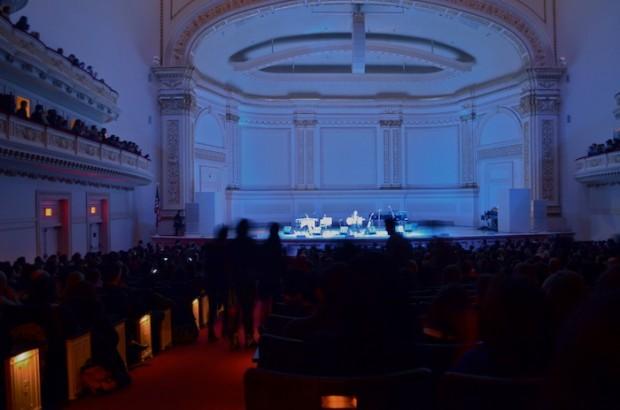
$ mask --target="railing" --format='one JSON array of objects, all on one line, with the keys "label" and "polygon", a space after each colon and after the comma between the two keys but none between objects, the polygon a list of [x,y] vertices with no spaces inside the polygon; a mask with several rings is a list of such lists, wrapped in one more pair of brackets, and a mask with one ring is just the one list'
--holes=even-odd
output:
[{"label": "railing", "polygon": [[[117,181],[119,177],[127,177],[125,183],[132,186],[148,184],[151,179],[150,170],[150,161],[139,155],[118,148],[77,136],[68,132],[55,129],[13,116],[0,113],[0,147],[4,156],[15,161],[24,160],[28,161],[27,167],[29,172],[36,172],[35,161],[43,161],[54,164],[62,174],[62,167],[82,169],[89,172],[82,176],[92,176],[98,173],[114,176]],[[76,179],[80,174],[71,171],[70,176]],[[23,152],[31,155],[23,156]],[[45,167],[47,173],[50,167]]]},{"label": "railing", "polygon": [[582,158],[576,160],[576,169],[575,178],[580,182],[589,185],[603,185],[607,184],[620,183],[620,151]]}]

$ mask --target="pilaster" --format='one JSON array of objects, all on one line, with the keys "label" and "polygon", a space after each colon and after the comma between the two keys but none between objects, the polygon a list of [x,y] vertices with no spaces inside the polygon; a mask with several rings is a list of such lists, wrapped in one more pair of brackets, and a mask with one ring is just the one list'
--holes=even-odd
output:
[{"label": "pilaster", "polygon": [[402,130],[403,122],[401,118],[386,118],[379,121],[380,133],[383,144],[383,179],[381,184],[381,188],[388,189],[394,189],[401,188],[403,183],[403,155],[402,151],[403,143],[403,134]]},{"label": "pilaster", "polygon": [[474,148],[475,140],[475,131],[477,119],[476,113],[470,107],[466,107],[467,111],[460,116],[460,132],[461,136],[460,141],[460,183],[464,186],[473,186],[478,183],[475,170],[475,152]]},{"label": "pilaster", "polygon": [[229,176],[228,189],[239,189],[241,184],[241,146],[239,122],[240,117],[236,114],[236,109],[230,106],[227,106],[226,113],[224,117],[225,129],[225,143],[227,155],[226,159]]},{"label": "pilaster", "polygon": [[152,70],[159,83],[159,92],[158,97],[161,113],[162,163],[161,185],[162,203],[162,210],[178,210],[185,209],[185,204],[194,201],[194,127],[196,112],[196,103],[194,75],[194,69],[185,67],[157,67]]},{"label": "pilaster", "polygon": [[293,122],[295,129],[295,138],[294,142],[295,146],[295,163],[294,170],[295,174],[294,183],[295,189],[315,189],[315,157],[314,153],[315,139],[315,135],[318,121],[313,116],[309,117],[308,116],[295,118]]},{"label": "pilaster", "polygon": [[531,189],[533,199],[549,201],[548,213],[557,215],[561,214],[560,203],[559,149],[558,145],[559,121],[561,99],[560,92],[560,80],[564,72],[562,68],[537,68],[528,70],[522,91],[519,110],[522,116],[524,134],[523,143],[524,165],[524,180],[525,186]]}]

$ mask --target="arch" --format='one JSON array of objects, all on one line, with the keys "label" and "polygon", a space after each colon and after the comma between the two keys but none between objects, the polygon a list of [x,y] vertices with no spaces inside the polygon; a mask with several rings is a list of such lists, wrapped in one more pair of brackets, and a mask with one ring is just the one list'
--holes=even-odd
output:
[{"label": "arch", "polygon": [[477,138],[477,147],[489,145],[499,144],[505,142],[516,142],[521,140],[522,136],[522,123],[520,118],[516,112],[506,107],[498,107],[496,112],[486,116],[480,123],[478,127]]},{"label": "arch", "polygon": [[225,147],[224,131],[220,122],[215,115],[211,114],[209,110],[204,110],[199,115],[194,128],[194,140],[195,144],[198,144],[221,148]]},{"label": "arch", "polygon": [[[433,9],[438,13],[451,10],[461,12],[474,18],[486,20],[504,29],[504,35],[516,43],[517,48],[526,49],[529,59],[530,65],[534,67],[550,67],[555,66],[555,58],[552,43],[541,24],[527,19],[525,12],[520,12],[518,7],[496,2],[492,3],[481,0],[406,0],[400,3],[402,7],[410,8],[419,3]],[[299,5],[319,3],[318,1],[306,0],[218,0],[204,5],[191,16],[180,23],[167,44],[162,61],[169,66],[186,66],[191,64],[191,53],[197,41],[208,28],[221,23],[225,24],[232,16],[254,12],[264,9],[271,10]],[[393,0],[372,0],[367,3],[394,6]],[[343,0],[321,0],[320,4],[333,3],[343,3]]]}]

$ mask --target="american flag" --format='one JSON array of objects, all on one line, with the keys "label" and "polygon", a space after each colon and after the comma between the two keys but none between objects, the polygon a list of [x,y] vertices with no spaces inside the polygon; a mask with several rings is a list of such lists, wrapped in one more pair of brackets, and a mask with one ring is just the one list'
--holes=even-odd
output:
[{"label": "american flag", "polygon": [[156,228],[158,227],[160,219],[160,202],[159,189],[159,185],[157,185],[156,190],[154,205],[154,211],[156,218]]}]

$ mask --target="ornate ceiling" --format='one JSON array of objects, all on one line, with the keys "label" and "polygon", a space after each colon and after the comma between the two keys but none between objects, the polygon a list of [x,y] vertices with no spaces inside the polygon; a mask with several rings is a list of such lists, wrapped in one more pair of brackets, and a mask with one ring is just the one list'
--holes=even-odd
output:
[{"label": "ornate ceiling", "polygon": [[530,53],[514,34],[504,27],[487,20],[454,10],[415,6],[408,8],[387,5],[319,4],[292,4],[286,8],[247,11],[230,17],[205,29],[193,43],[190,60],[206,81],[216,86],[248,97],[273,98],[411,98],[448,96],[470,88],[516,75],[531,64]]}]

